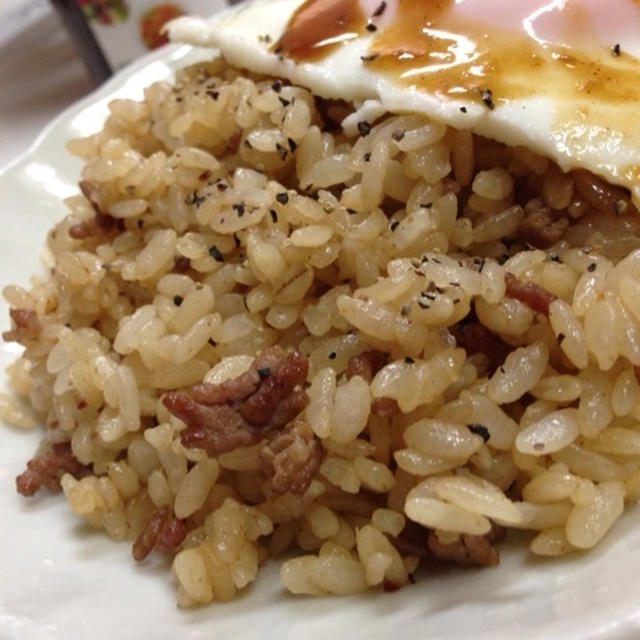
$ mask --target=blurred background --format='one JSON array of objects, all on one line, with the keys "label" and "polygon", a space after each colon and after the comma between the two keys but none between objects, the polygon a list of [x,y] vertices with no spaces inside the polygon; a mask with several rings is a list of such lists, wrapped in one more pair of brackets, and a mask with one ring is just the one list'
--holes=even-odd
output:
[{"label": "blurred background", "polygon": [[166,41],[160,30],[165,21],[182,14],[210,15],[229,4],[234,4],[239,0],[173,0],[167,3],[156,0],[0,0],[0,169],[27,149],[45,125],[68,106],[89,93],[112,73],[148,51],[163,45]]}]

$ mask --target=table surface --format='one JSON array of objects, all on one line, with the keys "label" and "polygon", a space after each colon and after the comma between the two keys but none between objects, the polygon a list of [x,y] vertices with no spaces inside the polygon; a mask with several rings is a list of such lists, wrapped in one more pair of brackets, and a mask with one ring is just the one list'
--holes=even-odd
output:
[{"label": "table surface", "polygon": [[0,168],[6,165],[28,148],[43,128],[68,106],[91,91],[93,87],[83,62],[63,25],[47,0],[0,0]]}]

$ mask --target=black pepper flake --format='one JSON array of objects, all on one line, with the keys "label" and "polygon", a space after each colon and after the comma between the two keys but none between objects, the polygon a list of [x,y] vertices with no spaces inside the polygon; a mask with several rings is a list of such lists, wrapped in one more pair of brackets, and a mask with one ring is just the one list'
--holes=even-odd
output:
[{"label": "black pepper flake", "polygon": [[238,217],[242,217],[245,213],[245,206],[242,204],[235,204],[231,206],[236,212]]},{"label": "black pepper flake", "polygon": [[431,301],[435,301],[436,297],[434,294],[426,293],[421,294],[426,298]]},{"label": "black pepper flake", "polygon": [[566,338],[564,337],[566,337],[564,333],[559,333],[557,337],[558,341],[561,342]]},{"label": "black pepper flake", "polygon": [[366,30],[370,32],[374,32],[377,31],[377,26],[374,24],[370,22],[368,22],[365,28],[366,28]]},{"label": "black pepper flake", "polygon": [[144,225],[144,222],[141,218],[137,220],[137,225],[138,229],[142,229]]},{"label": "black pepper flake", "polygon": [[263,379],[267,378],[271,374],[271,370],[270,367],[262,367],[257,369],[258,374],[261,379]]},{"label": "black pepper flake", "polygon": [[185,200],[185,204],[194,204],[198,208],[205,201],[206,197],[200,195],[195,191],[187,196]]},{"label": "black pepper flake", "polygon": [[290,150],[292,153],[296,151],[297,148],[297,144],[293,139],[289,137],[287,140]]},{"label": "black pepper flake", "polygon": [[283,49],[282,45],[278,45],[274,50],[275,55],[276,54],[280,54],[281,53]]},{"label": "black pepper flake", "polygon": [[357,214],[357,212],[356,210],[351,208],[347,208],[346,210],[349,215],[353,215]]},{"label": "black pepper flake", "polygon": [[272,83],[271,87],[274,92],[279,93],[282,89],[283,85],[281,81],[277,80]]},{"label": "black pepper flake", "polygon": [[282,97],[278,97],[279,100],[282,105],[282,106],[286,107],[290,105],[291,103],[291,101],[286,99]]},{"label": "black pepper flake", "polygon": [[218,343],[211,338],[208,341],[208,345],[209,343],[212,347],[216,347]]},{"label": "black pepper flake", "polygon": [[470,423],[472,424],[467,424],[467,428],[473,433],[481,437],[485,443],[490,439],[490,434],[488,429],[484,426],[480,424],[476,423]]},{"label": "black pepper flake", "polygon": [[216,246],[215,244],[211,244],[208,250],[209,255],[213,258],[218,262],[224,262],[224,258],[220,251]]},{"label": "black pepper flake", "polygon": [[208,90],[204,93],[208,96],[214,100],[218,100],[219,96],[219,91],[212,90]]},{"label": "black pepper flake", "polygon": [[461,106],[459,109],[462,113],[466,114],[467,112],[467,108],[465,106]]},{"label": "black pepper flake", "polygon": [[247,149],[251,149],[253,148],[249,140],[247,138],[244,142],[245,147],[249,148]]},{"label": "black pepper flake", "polygon": [[285,160],[288,154],[288,150],[283,146],[278,143],[276,143],[276,149],[278,153],[280,160],[283,161]]},{"label": "black pepper flake", "polygon": [[240,239],[236,233],[233,233],[233,237],[236,248],[239,247],[240,247],[241,243]]},{"label": "black pepper flake", "polygon": [[430,203],[423,203],[419,206],[422,208],[431,209],[433,206],[433,202],[428,202]]},{"label": "black pepper flake", "polygon": [[427,310],[425,309],[430,309],[430,305],[422,300],[423,299],[419,299],[418,302],[418,306],[422,309]]},{"label": "black pepper flake", "polygon": [[533,447],[535,451],[540,451],[544,450],[544,443],[538,442],[536,443],[534,443]]},{"label": "black pepper flake", "polygon": [[593,272],[595,271],[597,267],[596,263],[593,262],[589,264],[586,271]]},{"label": "black pepper flake", "polygon": [[216,185],[217,190],[222,192],[226,191],[229,187],[230,186],[226,184],[221,182]]},{"label": "black pepper flake", "polygon": [[371,129],[371,125],[366,121],[360,121],[357,125],[358,130],[361,136],[365,137],[366,136],[370,133]]},{"label": "black pepper flake", "polygon": [[401,316],[405,317],[409,315],[410,311],[410,304],[404,304],[401,308],[400,312]]},{"label": "black pepper flake", "polygon": [[369,162],[371,158],[371,152],[368,152],[364,154],[363,158],[365,162]]},{"label": "black pepper flake", "polygon": [[480,93],[481,93],[481,98],[484,104],[491,110],[495,109],[495,104],[493,100],[492,91],[489,89],[482,89]]},{"label": "black pepper flake", "polygon": [[619,57],[621,53],[621,47],[619,43],[617,43],[612,47],[611,51],[613,56],[615,57]]},{"label": "black pepper flake", "polygon": [[399,130],[394,130],[391,135],[392,140],[396,141],[397,142],[401,141],[404,137],[406,132],[403,130],[397,129]]},{"label": "black pepper flake", "polygon": [[415,361],[412,357],[409,356],[407,356],[404,358],[404,362],[408,364],[412,364],[416,362]]},{"label": "black pepper flake", "polygon": [[277,212],[273,209],[270,209],[270,215],[272,220],[274,224],[278,222],[278,216]]},{"label": "black pepper flake", "polygon": [[450,285],[455,287],[459,287],[461,286],[459,282],[454,281],[450,281],[449,284]]},{"label": "black pepper flake", "polygon": [[333,351],[328,354],[328,358],[332,360],[336,359],[337,355],[338,354],[334,351]]},{"label": "black pepper flake", "polygon": [[374,53],[372,54],[360,56],[360,59],[364,62],[369,62],[374,60],[379,57],[379,53]]},{"label": "black pepper flake", "polygon": [[383,0],[378,6],[372,15],[374,17],[378,17],[382,15],[386,9],[387,3]]},{"label": "black pepper flake", "polygon": [[282,205],[286,205],[287,204],[289,200],[289,196],[287,192],[282,192],[277,194],[276,195],[276,201]]},{"label": "black pepper flake", "polygon": [[399,226],[400,222],[401,221],[395,220],[391,222],[390,227],[389,227],[392,232]]},{"label": "black pepper flake", "polygon": [[503,253],[497,261],[499,265],[504,265],[506,262],[510,257],[507,253]]},{"label": "black pepper flake", "polygon": [[179,306],[183,303],[184,298],[183,297],[179,295],[175,295],[173,298],[173,301],[174,305]]},{"label": "black pepper flake", "polygon": [[433,259],[432,257],[433,262],[437,264],[442,264],[442,261],[434,257]]}]

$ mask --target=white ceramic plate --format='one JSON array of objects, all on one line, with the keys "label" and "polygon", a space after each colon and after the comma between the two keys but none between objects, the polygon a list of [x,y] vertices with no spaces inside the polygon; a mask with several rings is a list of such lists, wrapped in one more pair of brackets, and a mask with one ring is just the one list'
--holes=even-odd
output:
[{"label": "white ceramic plate", "polygon": [[[453,570],[419,574],[417,583],[393,594],[374,592],[358,597],[314,599],[288,596],[280,585],[276,561],[260,572],[257,581],[233,603],[192,610],[177,610],[168,563],[154,557],[139,565],[132,560],[128,544],[118,544],[84,526],[68,508],[62,496],[41,495],[26,500],[15,493],[14,479],[37,446],[39,435],[0,426],[0,640],[101,640],[147,638],[181,640],[205,638],[287,638],[376,639],[407,638],[526,639],[530,638],[631,639],[640,637],[640,586],[636,567],[640,566],[640,509],[631,510],[593,553],[552,561],[532,560],[522,539],[505,546],[500,567],[483,570]],[[26,154],[0,173],[0,284],[28,282],[29,274],[37,272],[40,252],[47,228],[66,211],[60,200],[76,191],[80,164],[63,150],[66,140],[96,131],[105,116],[107,102],[116,96],[139,97],[145,85],[171,76],[173,69],[209,55],[183,47],[171,47],[149,55],[113,78],[108,84],[52,122]],[[0,362],[3,368],[19,353],[13,344],[2,344]],[[6,303],[0,304],[0,327],[8,327]]]}]

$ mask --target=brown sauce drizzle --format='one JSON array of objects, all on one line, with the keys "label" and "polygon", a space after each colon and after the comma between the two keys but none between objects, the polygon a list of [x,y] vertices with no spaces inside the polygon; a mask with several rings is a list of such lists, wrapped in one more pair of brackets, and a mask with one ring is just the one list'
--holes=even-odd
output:
[{"label": "brown sauce drizzle", "polygon": [[361,10],[359,0],[309,0],[298,8],[290,20],[287,28],[280,40],[274,45],[273,51],[278,54],[302,61],[318,60],[331,52],[343,42],[356,37],[363,32],[366,25],[366,19]]},{"label": "brown sauce drizzle", "polygon": [[[368,54],[358,63],[392,76],[403,84],[418,89],[481,104],[489,91],[495,106],[512,99],[548,95],[576,104],[587,100],[610,104],[640,103],[639,62],[629,56],[612,56],[609,47],[593,45],[594,34],[590,16],[573,2],[558,20],[561,28],[570,33],[567,40],[572,47],[540,42],[526,33],[515,17],[512,24],[494,25],[457,10],[455,0],[396,0],[386,10],[393,10],[392,19],[374,32]],[[369,16],[365,15],[358,0],[307,0],[293,15],[284,34],[274,50],[298,61],[315,61],[331,53],[339,43],[368,33]]]}]

